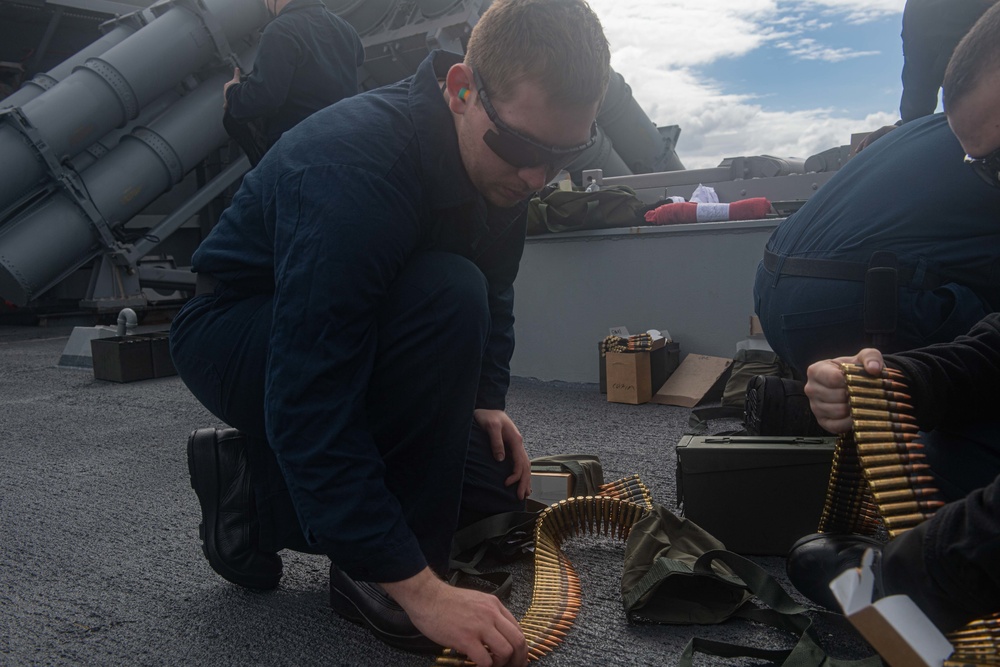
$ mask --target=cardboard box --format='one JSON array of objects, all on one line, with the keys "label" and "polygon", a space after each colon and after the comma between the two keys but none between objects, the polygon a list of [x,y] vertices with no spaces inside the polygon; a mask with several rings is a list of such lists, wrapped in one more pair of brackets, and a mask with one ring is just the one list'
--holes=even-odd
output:
[{"label": "cardboard box", "polygon": [[94,374],[96,379],[125,383],[153,377],[153,364],[149,339],[137,336],[116,336],[105,338],[99,338],[91,340]]},{"label": "cardboard box", "polygon": [[648,402],[652,395],[652,384],[649,352],[609,352],[605,355],[607,379],[607,400],[611,402],[633,404],[642,404]]},{"label": "cardboard box", "polygon": [[717,390],[720,396],[729,369],[734,360],[703,355],[689,354],[651,398],[655,403],[685,407],[692,407]]},{"label": "cardboard box", "polygon": [[[659,389],[670,376],[680,365],[679,343],[671,341],[663,343],[650,351],[649,356],[651,388],[654,393]],[[598,360],[600,393],[607,394],[607,383],[606,360],[603,350],[603,341],[598,342]]]},{"label": "cardboard box", "polygon": [[570,497],[573,490],[573,476],[567,472],[532,472],[531,474],[531,493],[529,497],[533,500],[549,505]]},{"label": "cardboard box", "polygon": [[150,350],[152,361],[153,377],[163,377],[177,375],[177,372],[172,362],[169,349],[169,334],[164,332],[156,332],[152,333],[138,334],[137,337],[143,337],[148,339],[150,343]]},{"label": "cardboard box", "polygon": [[722,541],[729,550],[742,554],[786,556],[790,547],[798,538],[816,531],[825,499],[836,438],[729,436],[697,436],[687,435],[677,444],[677,496],[686,517]]},{"label": "cardboard box", "polygon": [[91,339],[94,374],[96,379],[125,383],[140,380],[177,375],[169,351],[169,337],[166,332],[150,333]]},{"label": "cardboard box", "polygon": [[910,598],[904,595],[890,595],[872,603],[874,584],[874,574],[871,568],[874,553],[869,548],[863,555],[861,567],[847,570],[830,582],[829,586],[847,618],[887,663],[892,666],[937,667],[952,655],[954,649],[948,640]]}]

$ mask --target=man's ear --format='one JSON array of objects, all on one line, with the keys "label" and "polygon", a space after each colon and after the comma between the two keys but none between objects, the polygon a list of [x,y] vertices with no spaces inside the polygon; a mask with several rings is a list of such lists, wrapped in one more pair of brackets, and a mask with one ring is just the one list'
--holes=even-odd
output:
[{"label": "man's ear", "polygon": [[453,113],[464,114],[469,108],[475,94],[473,77],[471,68],[463,63],[459,63],[450,67],[446,76],[445,85],[448,95],[449,108]]}]

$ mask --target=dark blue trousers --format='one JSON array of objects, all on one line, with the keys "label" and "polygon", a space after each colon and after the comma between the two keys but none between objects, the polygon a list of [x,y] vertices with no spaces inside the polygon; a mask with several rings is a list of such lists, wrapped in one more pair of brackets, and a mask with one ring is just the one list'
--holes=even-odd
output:
[{"label": "dark blue trousers", "polygon": [[[860,282],[781,275],[776,277],[760,263],[757,271],[754,289],[754,306],[769,344],[776,354],[803,379],[809,365],[820,360],[852,355],[871,344],[864,327],[864,285]],[[950,282],[930,291],[901,286],[898,291],[897,328],[890,344],[880,346],[883,353],[890,353],[913,349],[936,343],[948,342],[965,333],[991,311],[970,288]]]},{"label": "dark blue trousers", "polygon": [[[455,527],[492,514],[524,509],[515,496],[516,487],[504,488],[503,481],[513,471],[509,456],[500,464],[493,459],[487,435],[471,422],[483,351],[490,331],[484,276],[473,263],[457,255],[437,252],[416,255],[398,276],[377,313],[378,345],[376,360],[365,398],[370,427],[384,464],[387,488],[396,496],[429,564],[441,572],[446,566]],[[197,399],[219,419],[250,436],[249,457],[261,528],[260,545],[264,551],[292,550],[317,552],[307,544],[284,478],[265,436],[264,383],[272,318],[282,316],[272,294],[248,294],[221,283],[213,293],[194,297],[177,315],[171,329],[171,351],[178,373]],[[362,480],[344,479],[343,484],[356,494],[366,493]]]}]

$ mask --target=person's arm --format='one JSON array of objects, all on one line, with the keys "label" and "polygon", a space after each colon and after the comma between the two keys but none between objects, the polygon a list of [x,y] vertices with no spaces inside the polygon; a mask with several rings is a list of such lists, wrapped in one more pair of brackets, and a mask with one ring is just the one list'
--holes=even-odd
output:
[{"label": "person's arm", "polygon": [[904,372],[918,422],[923,431],[938,427],[946,417],[950,420],[972,418],[992,414],[996,404],[995,395],[1000,377],[1000,313],[994,313],[987,316],[973,327],[967,335],[958,337],[953,343],[944,343],[886,356],[886,363]]},{"label": "person's arm", "polygon": [[889,542],[883,551],[882,574],[886,594],[907,594],[943,632],[952,631],[975,619],[983,618],[996,611],[1000,600],[1000,476],[991,484],[941,508],[931,518]]},{"label": "person's arm", "polygon": [[934,113],[937,107],[939,91],[942,79],[935,64],[937,57],[936,51],[926,44],[908,48],[904,47],[904,63],[901,77],[903,88],[900,100],[900,116],[903,124]]},{"label": "person's arm", "polygon": [[[934,113],[938,102],[938,96],[944,73],[939,63],[942,57],[941,51],[944,46],[935,26],[937,12],[949,10],[942,3],[930,2],[917,2],[910,0],[904,10],[901,38],[904,62],[901,77],[903,88],[900,103],[900,116],[903,123]],[[949,53],[943,56],[946,62]]]},{"label": "person's arm", "polygon": [[442,645],[453,648],[465,654],[478,665],[499,667],[505,665],[525,665],[527,661],[527,648],[524,636],[515,618],[496,597],[476,591],[452,587],[436,577],[429,568],[404,581],[382,584],[388,593],[406,610],[412,622],[425,636]]},{"label": "person's arm", "polygon": [[503,462],[509,454],[513,467],[512,473],[505,480],[506,487],[517,483],[517,498],[523,500],[531,493],[530,482],[530,460],[524,446],[523,438],[513,421],[504,410],[480,409],[474,410],[473,417],[476,423],[488,434],[492,453],[495,460]]},{"label": "person's arm", "polygon": [[867,134],[859,143],[858,145],[852,153],[852,155],[856,155],[865,149],[881,137],[896,129],[900,123],[894,125],[884,126]]},{"label": "person's arm", "polygon": [[526,215],[513,212],[493,212],[497,218],[505,214],[513,217],[501,234],[494,240],[477,261],[487,280],[491,327],[490,337],[484,354],[476,404],[476,408],[503,410],[510,377],[510,362],[514,348],[514,318],[513,314],[514,294],[513,284],[516,278],[523,249],[526,230]]},{"label": "person's arm", "polygon": [[943,343],[883,357],[878,350],[866,349],[853,356],[817,362],[808,368],[805,392],[821,427],[837,434],[851,429],[846,385],[839,363],[862,364],[871,374],[878,374],[885,364],[903,371],[917,422],[923,430],[933,429],[946,417],[953,419],[989,414],[995,403],[994,397],[1000,373],[1000,313],[993,313],[972,328],[967,336],[961,336],[952,343]]},{"label": "person's arm", "polygon": [[522,255],[526,228],[526,216],[510,210],[498,214],[517,217],[486,251],[479,262],[488,281],[488,294],[491,317],[491,333],[484,353],[474,416],[475,421],[490,437],[494,458],[502,461],[509,452],[514,465],[513,472],[505,482],[508,486],[517,483],[518,497],[524,499],[530,491],[530,461],[525,450],[520,432],[505,412],[505,399],[510,379],[510,361],[514,348],[513,285]]},{"label": "person's arm", "polygon": [[301,45],[280,23],[274,22],[266,28],[261,37],[252,71],[246,80],[225,87],[225,105],[231,115],[239,121],[271,115],[284,105],[297,67],[302,60]]},{"label": "person's arm", "polygon": [[228,97],[230,88],[240,83],[241,79],[241,71],[239,67],[234,68],[233,78],[224,84],[223,91],[223,108],[228,110]]}]

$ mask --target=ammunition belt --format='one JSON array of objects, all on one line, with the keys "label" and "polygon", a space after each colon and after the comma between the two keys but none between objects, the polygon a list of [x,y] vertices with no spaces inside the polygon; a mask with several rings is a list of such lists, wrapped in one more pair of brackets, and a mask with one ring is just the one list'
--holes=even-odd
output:
[{"label": "ammunition belt", "polygon": [[[847,382],[850,407],[854,425],[852,433],[842,435],[837,442],[819,532],[853,533],[874,537],[887,533],[890,539],[929,519],[945,503],[938,497],[939,493],[917,437],[918,433],[903,373],[894,369],[885,369],[879,378],[869,375],[861,367],[845,364],[841,367]],[[946,635],[956,650],[943,666],[1000,665],[1000,613],[975,622]]]},{"label": "ammunition belt", "polygon": [[601,348],[601,356],[603,357],[608,352],[633,352],[648,351],[652,349],[652,338],[650,334],[645,333],[631,335],[627,337],[612,335],[607,336],[602,343]]},{"label": "ammunition belt", "polygon": [[[562,543],[569,538],[585,534],[610,536],[625,541],[633,525],[652,508],[651,494],[637,474],[599,487],[599,495],[578,497],[559,501],[541,512],[535,526],[534,581],[531,602],[527,611],[519,622],[527,643],[529,660],[534,661],[551,652],[566,638],[573,625],[581,604],[582,593],[578,573],[562,551]],[[474,665],[466,656],[447,647],[433,665]]]}]

